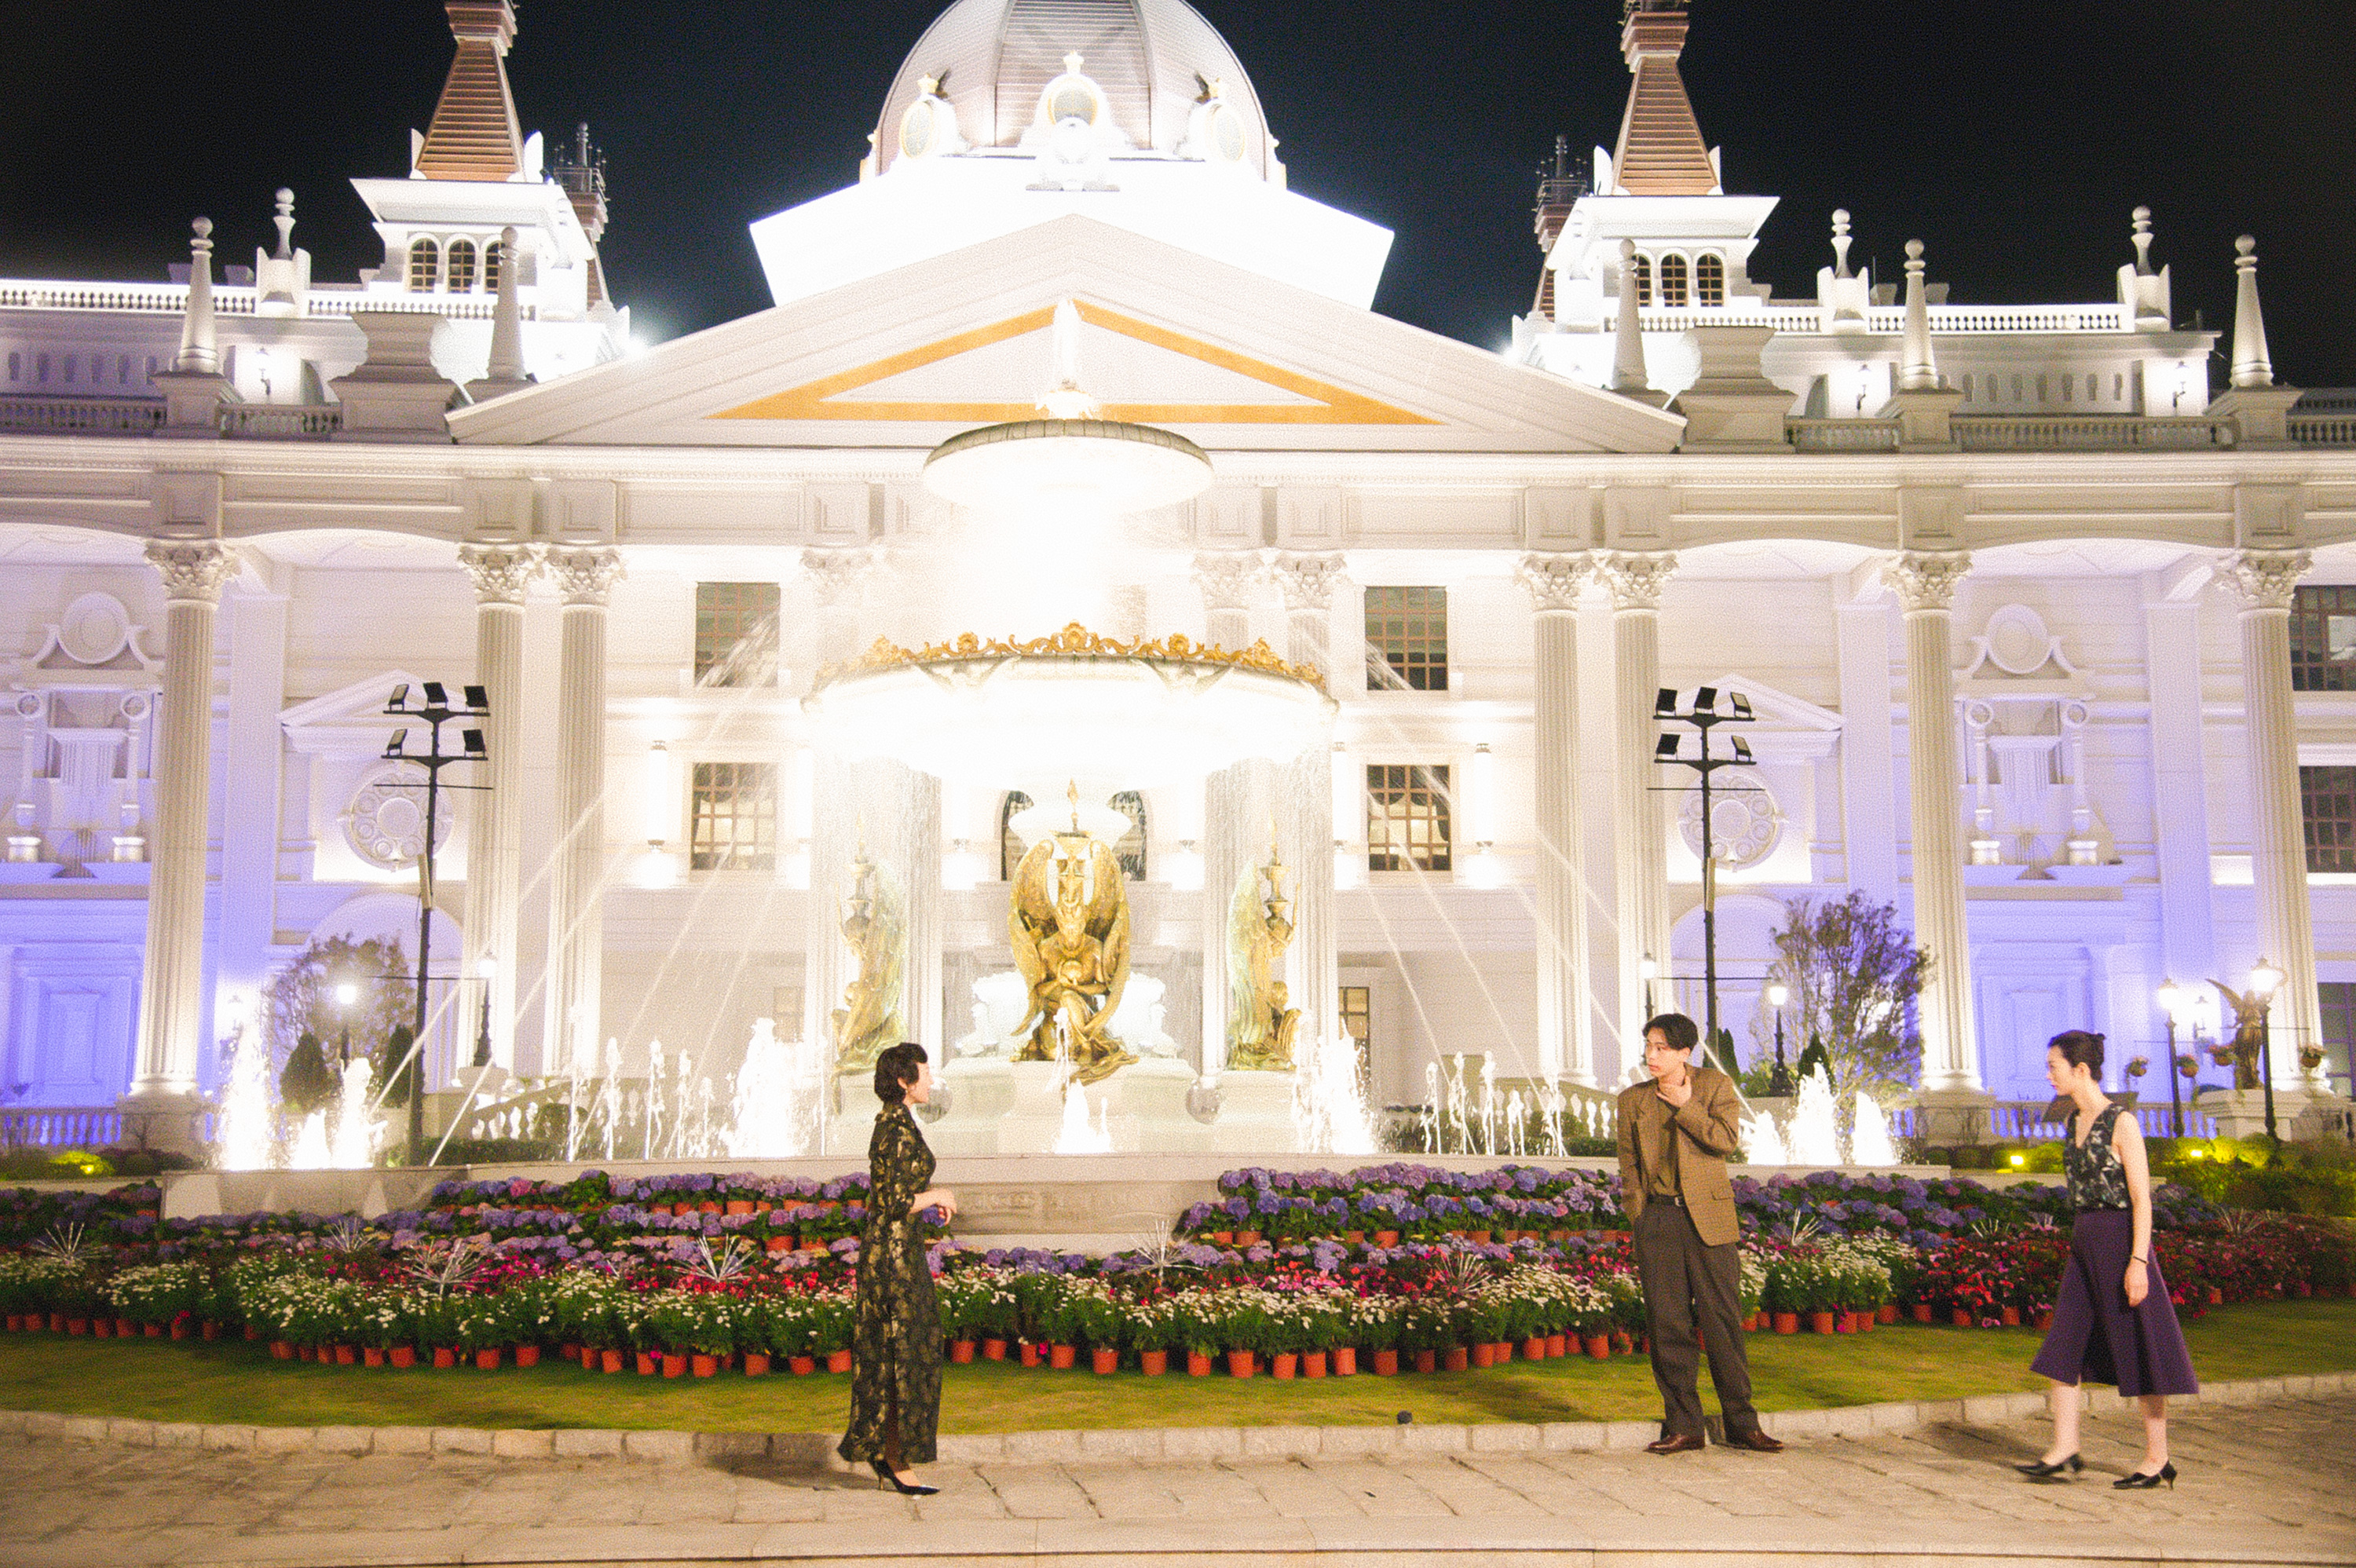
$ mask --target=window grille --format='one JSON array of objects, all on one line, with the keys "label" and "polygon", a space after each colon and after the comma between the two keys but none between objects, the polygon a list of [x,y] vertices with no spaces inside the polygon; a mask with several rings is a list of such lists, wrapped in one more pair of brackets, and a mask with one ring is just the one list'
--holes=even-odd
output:
[{"label": "window grille", "polygon": [[484,248],[484,287],[486,292],[495,293],[499,286],[499,274],[503,261],[503,245],[499,240],[487,241]]},{"label": "window grille", "polygon": [[447,254],[447,291],[453,293],[469,293],[474,289],[477,253],[475,244],[470,240],[457,239],[451,242]]},{"label": "window grille", "polygon": [[1683,308],[1687,304],[1687,263],[1682,256],[1673,254],[1662,258],[1660,265],[1660,285],[1661,304],[1667,308]]},{"label": "window grille", "polygon": [[773,582],[698,582],[696,592],[694,678],[699,687],[742,688],[772,686],[776,682],[777,635],[780,587]]},{"label": "window grille", "polygon": [[1726,302],[1725,268],[1722,259],[1715,254],[1705,254],[1697,259],[1694,271],[1696,297],[1697,304],[1707,307],[1722,307]]},{"label": "window grille", "polygon": [[2336,1092],[2344,1094],[2349,1092],[2351,1057],[2356,1057],[2356,983],[2327,982],[2319,985],[2321,1019],[2320,1041],[2326,1054],[2325,1073],[2335,1082]]},{"label": "window grille", "polygon": [[692,768],[690,865],[691,870],[772,870],[775,866],[776,814],[776,768],[765,763],[696,763]]},{"label": "window grille", "polygon": [[1339,987],[1339,1017],[1344,1027],[1356,1045],[1361,1073],[1371,1072],[1371,987],[1344,985]]},{"label": "window grille", "polygon": [[1448,686],[1447,597],[1443,587],[1383,587],[1365,590],[1366,689],[1446,690]]},{"label": "window grille", "polygon": [[439,278],[440,260],[438,248],[431,239],[419,239],[412,242],[409,252],[408,288],[410,292],[429,293],[435,289]]},{"label": "window grille", "polygon": [[2301,766],[2299,773],[2308,870],[2311,873],[2356,873],[2356,766]]},{"label": "window grille", "polygon": [[2296,590],[2289,625],[2293,689],[2300,691],[2356,691],[2356,586],[2301,586]]},{"label": "window grille", "polygon": [[1034,804],[1025,793],[1010,791],[1002,802],[1000,816],[1001,864],[998,880],[1010,883],[1025,850],[1020,837],[1012,827],[1012,820],[1018,814],[1030,808]]},{"label": "window grille", "polygon": [[1650,306],[1653,303],[1652,272],[1650,258],[1640,253],[1633,260],[1637,301],[1640,306]]},{"label": "window grille", "polygon": [[1373,871],[1419,870],[1442,871],[1452,869],[1450,769],[1447,765],[1371,764],[1367,767],[1369,869]]}]

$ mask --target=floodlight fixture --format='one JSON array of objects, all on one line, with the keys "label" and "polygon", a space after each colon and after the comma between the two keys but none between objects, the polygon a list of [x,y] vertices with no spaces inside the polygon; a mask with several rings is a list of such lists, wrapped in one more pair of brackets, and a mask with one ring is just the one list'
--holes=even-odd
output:
[{"label": "floodlight fixture", "polygon": [[388,698],[387,708],[389,711],[405,709],[410,684],[406,682],[396,684]]},{"label": "floodlight fixture", "polygon": [[1730,698],[1734,717],[1740,720],[1749,721],[1754,719],[1752,705],[1747,696],[1740,692],[1730,693]]},{"label": "floodlight fixture", "polygon": [[1749,765],[1755,763],[1755,759],[1747,741],[1742,738],[1739,736],[1731,738],[1737,760],[1741,764]]},{"label": "floodlight fixture", "polygon": [[468,729],[463,731],[464,752],[470,759],[483,759],[486,755],[484,731],[478,729]]},{"label": "floodlight fixture", "polygon": [[1657,688],[1655,716],[1658,718],[1671,718],[1676,715],[1677,693],[1674,688]]},{"label": "floodlight fixture", "polygon": [[469,684],[463,687],[465,699],[467,709],[479,712],[488,712],[487,687],[477,684]]},{"label": "floodlight fixture", "polygon": [[1696,713],[1715,713],[1719,690],[1714,687],[1705,686],[1697,688],[1694,698],[1693,709]]},{"label": "floodlight fixture", "polygon": [[393,731],[381,755],[382,760],[402,760],[404,755],[403,749],[407,732],[406,728]]},{"label": "floodlight fixture", "polygon": [[444,683],[436,681],[423,682],[423,689],[426,705],[432,709],[443,709],[447,707],[447,689]]},{"label": "floodlight fixture", "polygon": [[1679,737],[1670,734],[1660,736],[1656,743],[1655,760],[1659,762],[1676,761],[1679,745]]}]

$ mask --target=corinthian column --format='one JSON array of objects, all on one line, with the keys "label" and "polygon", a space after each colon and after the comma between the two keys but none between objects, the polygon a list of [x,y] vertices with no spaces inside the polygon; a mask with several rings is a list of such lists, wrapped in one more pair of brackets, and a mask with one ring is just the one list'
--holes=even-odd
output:
[{"label": "corinthian column", "polygon": [[[220,590],[237,566],[232,550],[218,541],[151,541],[145,553],[163,579],[166,607],[165,679],[155,771],[155,814],[135,1070],[125,1108],[166,1114],[198,1090],[198,1051],[201,1028],[209,769],[216,614]],[[167,1114],[151,1133],[170,1147],[191,1140]]]},{"label": "corinthian column", "polygon": [[[850,979],[849,955],[839,929],[842,899],[849,895],[857,826],[852,764],[822,752],[813,756],[810,773],[809,884],[804,923],[804,1039],[826,1044],[832,1040],[832,1015]],[[805,550],[801,562],[815,592],[819,664],[842,663],[859,653],[859,613],[865,585],[876,565],[871,550]]]},{"label": "corinthian column", "polygon": [[1589,948],[1579,789],[1577,605],[1592,564],[1584,555],[1535,554],[1524,556],[1517,576],[1534,601],[1536,797],[1538,860],[1537,877],[1538,1037],[1542,1072],[1550,1081],[1562,1078],[1580,1086],[1596,1087],[1587,995]]},{"label": "corinthian column", "polygon": [[2312,563],[2308,551],[2241,551],[2227,563],[2226,575],[2240,594],[2241,654],[2245,688],[2245,741],[2251,788],[2253,864],[2260,955],[2278,966],[2285,977],[2277,990],[2270,1022],[2273,1080],[2278,1093],[2303,1077],[2296,1062],[2298,1046],[2321,1040],[2319,1005],[2300,795],[2288,626],[2296,584]]},{"label": "corinthian column", "polygon": [[[1641,963],[1649,956],[1667,974],[1670,941],[1666,859],[1666,820],[1654,763],[1655,706],[1660,681],[1658,606],[1660,595],[1677,563],[1674,552],[1609,553],[1595,558],[1596,571],[1612,600],[1614,644],[1614,730],[1616,756],[1614,832],[1623,1061],[1640,1053],[1645,1001]],[[1665,1007],[1670,995],[1664,987],[1654,1000]]]},{"label": "corinthian column", "polygon": [[[1258,841],[1258,816],[1253,811],[1255,764],[1247,761],[1210,775],[1204,782],[1202,856],[1205,873],[1199,899],[1202,938],[1202,1072],[1216,1075],[1225,1064],[1230,1009],[1228,923],[1231,901],[1241,875],[1267,848]],[[1239,649],[1249,645],[1249,596],[1264,573],[1259,557],[1251,551],[1197,555],[1194,574],[1205,605],[1205,641],[1227,649]]]},{"label": "corinthian column", "polygon": [[1912,878],[1915,940],[1932,955],[1931,976],[1918,1000],[1923,1051],[1922,1086],[1927,1095],[1959,1098],[1947,1132],[1966,1138],[1977,1130],[1967,1100],[1983,1094],[1973,997],[1958,789],[1962,776],[1957,749],[1951,638],[1951,606],[1954,593],[1971,566],[1968,553],[1909,551],[1885,565],[1884,576],[1901,602],[1906,636],[1907,708]]},{"label": "corinthian column", "polygon": [[563,1072],[573,1061],[591,1061],[599,1040],[602,979],[602,887],[605,871],[604,819],[607,605],[612,585],[625,574],[618,550],[601,547],[551,549],[546,565],[562,598],[556,809],[562,835],[552,863],[547,1035],[554,1049],[542,1072]]},{"label": "corinthian column", "polygon": [[[1329,736],[1323,735],[1283,771],[1282,789],[1291,832],[1288,856],[1294,861],[1294,933],[1290,957],[1291,1002],[1302,1014],[1300,1040],[1319,1043],[1331,1036],[1337,1020],[1339,984],[1334,880],[1333,755]],[[1288,660],[1331,677],[1330,638],[1333,592],[1344,580],[1344,561],[1340,554],[1284,554],[1278,556],[1273,571],[1288,612]]]},{"label": "corinthian column", "polygon": [[460,1018],[469,1021],[480,1016],[485,983],[481,978],[485,959],[494,965],[488,987],[491,1051],[495,1063],[512,1072],[515,1066],[514,1031],[522,828],[522,732],[520,671],[524,600],[530,582],[542,571],[542,553],[539,546],[464,545],[458,556],[472,582],[477,604],[476,678],[485,688],[490,713],[485,727],[488,761],[480,776],[488,792],[474,795],[466,871],[465,992]]}]

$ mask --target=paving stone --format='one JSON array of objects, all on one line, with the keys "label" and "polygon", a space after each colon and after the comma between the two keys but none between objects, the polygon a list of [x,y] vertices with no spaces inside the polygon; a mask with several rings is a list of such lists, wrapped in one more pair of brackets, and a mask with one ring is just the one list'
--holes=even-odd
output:
[{"label": "paving stone", "polygon": [[494,1433],[491,1450],[496,1457],[519,1459],[553,1457],[555,1433],[552,1430],[519,1429],[502,1429]]},{"label": "paving stone", "polygon": [[1322,1449],[1320,1428],[1301,1426],[1265,1426],[1242,1428],[1242,1453],[1247,1457],[1317,1455]]},{"label": "paving stone", "polygon": [[434,1431],[430,1427],[380,1427],[373,1430],[371,1451],[374,1455],[413,1456],[432,1453]]},{"label": "paving stone", "polygon": [[624,1452],[624,1435],[619,1431],[597,1429],[558,1429],[552,1435],[552,1452],[559,1459],[619,1457]]},{"label": "paving stone", "polygon": [[488,1430],[454,1427],[438,1427],[432,1429],[433,1451],[438,1454],[457,1454],[487,1455],[492,1452],[492,1435]]},{"label": "paving stone", "polygon": [[694,1457],[693,1435],[683,1432],[648,1432],[633,1431],[624,1434],[624,1452],[631,1458],[668,1462],[688,1462]]}]

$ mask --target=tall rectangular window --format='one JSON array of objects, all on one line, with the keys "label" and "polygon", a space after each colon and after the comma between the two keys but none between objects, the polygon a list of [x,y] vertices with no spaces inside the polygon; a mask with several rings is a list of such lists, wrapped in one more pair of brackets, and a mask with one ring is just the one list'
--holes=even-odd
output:
[{"label": "tall rectangular window", "polygon": [[1447,591],[1441,587],[1380,587],[1365,590],[1367,689],[1439,691],[1448,687]]},{"label": "tall rectangular window", "polygon": [[697,583],[694,674],[698,686],[741,688],[775,685],[776,680],[777,624],[781,588],[775,582],[701,582]]},{"label": "tall rectangular window", "polygon": [[2348,1094],[2352,1058],[2356,1058],[2356,983],[2327,982],[2319,985],[2321,1019],[2320,1042],[2326,1053],[2325,1072],[2334,1081],[2337,1093]]},{"label": "tall rectangular window", "polygon": [[2356,873],[2356,766],[2301,766],[2299,773],[2308,870],[2312,873]]},{"label": "tall rectangular window", "polygon": [[1371,1072],[1371,986],[1344,985],[1339,987],[1339,1018],[1344,1028],[1356,1045],[1361,1073]]},{"label": "tall rectangular window", "polygon": [[1381,871],[1417,869],[1441,871],[1452,869],[1450,769],[1447,765],[1372,764],[1367,769],[1369,870]]},{"label": "tall rectangular window", "polygon": [[2356,691],[2356,586],[2301,586],[2296,590],[2289,626],[2293,689],[2303,691]]},{"label": "tall rectangular window", "polygon": [[776,820],[776,768],[765,763],[696,763],[692,769],[690,866],[691,870],[773,870],[775,864]]}]

